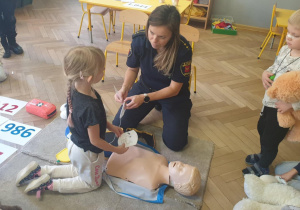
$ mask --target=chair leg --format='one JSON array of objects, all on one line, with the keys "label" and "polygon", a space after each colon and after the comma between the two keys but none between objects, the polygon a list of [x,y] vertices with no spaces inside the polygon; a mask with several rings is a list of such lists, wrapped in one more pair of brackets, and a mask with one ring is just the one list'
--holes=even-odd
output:
[{"label": "chair leg", "polygon": [[287,32],[285,28],[283,33],[282,33],[280,41],[278,47],[276,55],[277,56],[280,50],[283,45],[285,38]]},{"label": "chair leg", "polygon": [[118,67],[118,53],[116,53],[116,67]]},{"label": "chair leg", "polygon": [[113,31],[115,34],[115,25],[116,15],[116,11],[114,11],[113,20]]},{"label": "chair leg", "polygon": [[85,13],[83,13],[82,16],[79,30],[78,35],[78,39],[80,36],[81,31],[84,15],[85,17]]},{"label": "chair leg", "polygon": [[270,35],[266,41],[259,55],[258,54],[258,59],[259,59],[266,46],[270,39],[272,35],[271,33]]},{"label": "chair leg", "polygon": [[196,66],[194,66],[194,93],[196,93]]},{"label": "chair leg", "polygon": [[110,13],[109,26],[109,33],[108,33],[110,36],[111,26],[113,23],[113,16],[112,18],[113,14],[113,11],[110,10],[109,13]]},{"label": "chair leg", "polygon": [[108,40],[107,33],[105,24],[103,16],[101,15],[104,29],[106,40],[107,42]]},{"label": "chair leg", "polygon": [[276,35],[273,35],[272,40],[270,45],[270,49],[272,49],[273,45]]},{"label": "chair leg", "polygon": [[105,57],[105,67],[104,65],[105,68],[103,72],[102,82],[104,82],[105,73],[106,69],[106,63],[107,57],[107,53],[106,49],[104,53]]},{"label": "chair leg", "polygon": [[270,31],[269,31],[261,46],[260,47],[261,50],[263,46],[264,46],[267,39],[271,33]]}]

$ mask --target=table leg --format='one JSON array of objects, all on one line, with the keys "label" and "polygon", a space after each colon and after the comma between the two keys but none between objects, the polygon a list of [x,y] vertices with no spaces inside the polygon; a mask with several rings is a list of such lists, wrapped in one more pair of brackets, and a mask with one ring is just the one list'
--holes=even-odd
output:
[{"label": "table leg", "polygon": [[91,21],[91,14],[90,10],[93,6],[94,5],[87,4],[88,19],[88,26],[90,34],[90,39],[92,44],[93,42],[92,32]]},{"label": "table leg", "polygon": [[285,37],[287,32],[287,28],[284,28],[282,33],[280,41],[278,47],[276,55],[277,56],[284,42]]}]

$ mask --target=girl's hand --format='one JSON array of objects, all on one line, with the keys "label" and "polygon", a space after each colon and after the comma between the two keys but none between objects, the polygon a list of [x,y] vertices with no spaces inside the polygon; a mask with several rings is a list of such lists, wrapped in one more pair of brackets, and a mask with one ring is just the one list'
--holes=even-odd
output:
[{"label": "girl's hand", "polygon": [[128,94],[128,90],[127,92],[124,88],[121,88],[120,90],[116,92],[114,97],[115,99],[115,101],[122,103],[123,103],[125,98],[126,98]]},{"label": "girl's hand", "polygon": [[117,137],[120,137],[124,132],[122,128],[114,125],[111,125],[110,128],[107,128],[111,131],[114,132]]},{"label": "girl's hand", "polygon": [[118,154],[122,154],[126,152],[129,148],[124,146],[126,145],[124,143],[120,146],[116,147],[115,151],[113,152],[116,152]]},{"label": "girl's hand", "polygon": [[[144,103],[144,95],[142,94],[138,95],[136,95],[128,97],[124,100],[126,103],[126,109],[133,109],[138,107],[142,104]],[[129,101],[129,103],[126,102]]]},{"label": "girl's hand", "polygon": [[271,86],[273,82],[269,77],[273,75],[273,73],[266,71],[264,71],[262,75],[262,82],[265,89],[267,89]]},{"label": "girl's hand", "polygon": [[292,108],[293,110],[292,104],[281,101],[279,101],[275,103],[277,109],[278,109],[277,111],[282,114],[290,110],[290,112]]},{"label": "girl's hand", "polygon": [[291,180],[294,176],[298,174],[298,171],[294,168],[289,171],[279,176],[287,182]]}]

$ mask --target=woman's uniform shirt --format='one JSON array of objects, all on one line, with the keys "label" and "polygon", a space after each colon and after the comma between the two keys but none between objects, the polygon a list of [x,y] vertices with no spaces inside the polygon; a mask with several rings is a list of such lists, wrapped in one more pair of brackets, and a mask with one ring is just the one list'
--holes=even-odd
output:
[{"label": "woman's uniform shirt", "polygon": [[141,67],[141,73],[140,80],[148,87],[156,91],[164,88],[169,86],[172,80],[179,83],[183,83],[181,90],[177,96],[187,96],[189,99],[190,93],[188,87],[189,77],[190,79],[192,56],[192,51],[191,47],[189,43],[184,37],[180,36],[180,45],[177,54],[175,63],[172,68],[170,72],[170,76],[166,76],[161,73],[154,65],[154,59],[157,54],[157,49],[152,48],[151,44],[145,35],[145,31],[141,30],[134,34],[132,38],[131,50],[129,52],[127,62],[127,67],[134,68]]}]

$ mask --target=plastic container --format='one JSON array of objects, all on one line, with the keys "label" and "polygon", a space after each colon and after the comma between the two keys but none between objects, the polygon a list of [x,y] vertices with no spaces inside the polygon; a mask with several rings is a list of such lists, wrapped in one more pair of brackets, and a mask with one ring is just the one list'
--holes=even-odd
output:
[{"label": "plastic container", "polygon": [[208,5],[210,0],[198,0],[198,1],[199,4],[203,4]]},{"label": "plastic container", "polygon": [[[213,28],[213,24],[211,28],[212,32],[212,33],[217,34],[235,35],[237,35],[237,30],[231,29],[227,30],[229,29],[219,29]],[[232,17],[230,16],[222,16],[214,15],[216,16],[212,16],[211,21],[212,19],[212,23],[216,21],[220,21],[220,22],[224,21],[226,23],[234,24],[232,23],[234,22]]]}]

